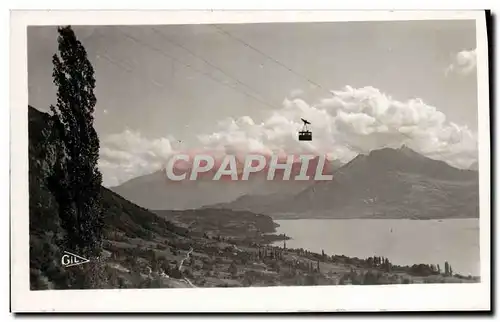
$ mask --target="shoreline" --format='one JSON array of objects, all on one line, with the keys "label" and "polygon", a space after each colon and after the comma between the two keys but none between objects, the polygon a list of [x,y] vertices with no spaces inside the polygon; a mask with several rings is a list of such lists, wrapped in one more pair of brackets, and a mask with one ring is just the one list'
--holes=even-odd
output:
[{"label": "shoreline", "polygon": [[[353,261],[364,261],[368,258],[347,255],[343,254],[333,254],[329,255],[325,252],[322,254],[314,250],[308,248],[302,247],[291,247],[284,249],[282,245],[277,245],[277,243],[284,240],[277,240],[266,243],[263,247],[277,248],[292,252],[305,252],[310,255],[314,258],[320,258],[325,256],[334,258],[338,257]],[[398,267],[403,270],[407,270],[416,265],[436,265],[431,263],[418,263],[416,262],[412,264],[403,264],[393,263],[395,267]],[[455,272],[454,276],[467,279],[479,279],[482,277],[480,275],[466,274],[459,272]],[[294,237],[287,236],[286,240],[294,240]],[[447,262],[447,259],[442,260],[443,263]],[[380,255],[373,255],[376,256],[384,257],[386,256]]]},{"label": "shoreline", "polygon": [[269,215],[274,221],[297,220],[397,220],[420,221],[433,221],[456,220],[466,220],[475,219],[479,220],[479,217],[464,217],[442,218],[420,218],[416,219],[408,218],[386,218],[376,217],[370,218],[364,217],[352,218],[354,217],[344,218],[318,217],[312,217],[308,218],[296,217],[291,218],[289,217],[276,217]]},{"label": "shoreline", "polygon": [[[374,219],[381,220],[385,219],[394,220],[404,220],[413,221],[417,220],[432,221],[457,220],[464,220],[475,219],[479,220],[481,218],[457,218],[435,219],[412,219],[404,218],[400,219],[378,218],[353,218],[349,219],[331,218],[300,218],[280,219],[276,219],[270,216],[275,224],[275,232],[271,234],[277,237],[281,237],[284,235],[287,239],[281,239],[277,238],[265,244],[266,246],[270,247],[274,247],[283,248],[276,243],[286,240],[294,240],[293,236],[288,235],[284,233],[277,234],[276,228],[282,226],[275,221],[284,220],[290,221],[293,220],[355,220]],[[318,251],[303,247],[298,248],[288,248],[291,249],[297,250],[297,249],[305,251],[316,256],[323,256]],[[473,279],[480,279],[481,278],[480,274],[476,275],[469,274],[463,275],[456,271],[456,276],[460,276],[460,278]],[[331,257],[344,257],[353,260],[364,260],[364,258],[354,256],[350,256],[342,254],[332,254]],[[416,263],[412,264],[395,264],[397,266],[408,269],[412,266],[417,265],[432,265],[429,263]],[[446,258],[442,262],[446,262]]]}]

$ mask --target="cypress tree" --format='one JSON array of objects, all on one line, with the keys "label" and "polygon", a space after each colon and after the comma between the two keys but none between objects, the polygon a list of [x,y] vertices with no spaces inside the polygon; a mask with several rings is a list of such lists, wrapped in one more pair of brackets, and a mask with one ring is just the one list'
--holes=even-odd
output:
[{"label": "cypress tree", "polygon": [[53,171],[49,179],[49,185],[58,203],[61,226],[66,231],[64,243],[67,248],[89,257],[98,255],[101,247],[103,223],[101,205],[101,190],[102,176],[98,169],[97,165],[99,154],[99,140],[93,125],[93,115],[96,99],[94,93],[95,83],[93,67],[87,57],[86,51],[70,26],[58,28],[58,43],[59,55],[53,54],[53,81],[57,88],[57,104],[49,106],[52,113],[50,143],[55,146],[54,165]]}]

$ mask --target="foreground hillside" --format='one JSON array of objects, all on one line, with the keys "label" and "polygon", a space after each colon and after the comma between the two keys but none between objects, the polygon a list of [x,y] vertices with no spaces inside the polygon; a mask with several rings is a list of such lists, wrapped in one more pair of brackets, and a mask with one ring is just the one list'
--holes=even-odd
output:
[{"label": "foreground hillside", "polygon": [[[46,155],[47,150],[45,145],[40,141],[42,128],[47,124],[48,115],[30,107],[29,112],[29,154],[30,230],[30,277],[31,287],[35,289],[54,288],[77,288],[93,286],[117,286],[116,273],[112,268],[114,264],[105,258],[110,255],[117,256],[104,250],[103,263],[94,263],[84,266],[73,267],[65,269],[60,262],[63,251],[71,251],[60,247],[64,231],[61,227],[57,213],[57,204],[48,187],[47,174],[51,166],[50,155]],[[129,246],[133,245],[132,241],[151,239],[158,233],[173,239],[182,239],[182,232],[177,227],[146,210],[131,203],[102,186],[102,206],[105,216],[105,229],[107,238],[115,239],[124,238],[130,241]],[[128,254],[125,248],[122,254]],[[106,246],[111,245],[108,239]]]},{"label": "foreground hillside", "polygon": [[476,282],[478,278],[457,276],[449,272],[445,274],[433,265],[415,265],[411,267],[401,267],[391,264],[388,259],[375,258],[359,259],[310,253],[301,249],[286,249],[280,246],[265,246],[268,241],[280,237],[271,237],[275,226],[270,217],[248,213],[240,213],[224,210],[206,209],[195,211],[172,212],[164,211],[157,214],[134,204],[106,188],[101,188],[105,225],[104,245],[99,260],[85,264],[66,268],[61,265],[61,257],[64,251],[72,251],[63,248],[61,241],[64,231],[61,227],[57,213],[57,204],[47,185],[47,174],[50,170],[51,160],[46,144],[39,139],[49,116],[30,107],[29,112],[30,273],[31,289],[99,288],[204,287],[294,285],[379,284],[438,282]]}]

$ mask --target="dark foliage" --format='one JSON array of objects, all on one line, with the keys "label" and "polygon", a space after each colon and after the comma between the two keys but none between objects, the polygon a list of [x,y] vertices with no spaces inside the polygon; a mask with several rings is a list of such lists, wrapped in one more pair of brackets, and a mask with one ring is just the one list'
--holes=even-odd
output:
[{"label": "dark foliage", "polygon": [[53,77],[54,83],[57,87],[57,105],[50,107],[52,114],[45,138],[53,159],[52,169],[48,177],[49,188],[58,204],[58,210],[61,226],[64,230],[64,244],[66,248],[90,256],[99,255],[102,238],[102,228],[103,224],[100,197],[100,189],[102,178],[97,166],[99,155],[99,140],[93,125],[93,114],[96,101],[94,93],[95,84],[94,71],[83,46],[77,39],[71,27],[67,26],[58,28],[59,35],[58,42],[59,55],[55,54],[53,58]]}]

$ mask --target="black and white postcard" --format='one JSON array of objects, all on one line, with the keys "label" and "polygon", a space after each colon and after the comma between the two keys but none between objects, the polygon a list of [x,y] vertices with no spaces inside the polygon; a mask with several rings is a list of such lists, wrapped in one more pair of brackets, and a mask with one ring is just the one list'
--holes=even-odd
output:
[{"label": "black and white postcard", "polygon": [[490,115],[486,13],[482,11],[337,12],[181,11],[13,11],[11,25],[11,251],[12,309],[16,312],[249,312],[490,310]]}]

